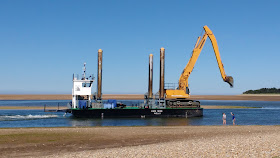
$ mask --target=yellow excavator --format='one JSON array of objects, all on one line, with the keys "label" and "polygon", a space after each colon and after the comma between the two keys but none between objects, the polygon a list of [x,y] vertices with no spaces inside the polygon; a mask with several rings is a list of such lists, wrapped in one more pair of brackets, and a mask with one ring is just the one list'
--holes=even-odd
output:
[{"label": "yellow excavator", "polygon": [[200,35],[197,40],[190,59],[188,63],[183,71],[181,75],[178,83],[178,87],[175,89],[165,89],[165,98],[167,106],[200,106],[200,102],[198,101],[194,101],[189,99],[190,95],[189,96],[188,79],[200,54],[203,47],[208,36],[211,41],[216,57],[217,61],[223,81],[228,83],[232,88],[233,86],[233,79],[231,76],[227,76],[225,73],[222,61],[220,55],[216,39],[214,35],[210,29],[206,26],[202,28],[204,29],[204,33],[202,37],[202,39]]}]

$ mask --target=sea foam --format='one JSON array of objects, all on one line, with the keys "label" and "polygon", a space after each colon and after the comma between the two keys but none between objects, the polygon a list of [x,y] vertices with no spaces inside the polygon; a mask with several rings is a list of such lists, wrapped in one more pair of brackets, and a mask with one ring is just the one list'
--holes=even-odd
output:
[{"label": "sea foam", "polygon": [[8,115],[0,116],[0,121],[4,121],[19,120],[24,120],[39,119],[53,118],[57,118],[59,116],[57,115],[34,115],[28,114],[30,115]]}]

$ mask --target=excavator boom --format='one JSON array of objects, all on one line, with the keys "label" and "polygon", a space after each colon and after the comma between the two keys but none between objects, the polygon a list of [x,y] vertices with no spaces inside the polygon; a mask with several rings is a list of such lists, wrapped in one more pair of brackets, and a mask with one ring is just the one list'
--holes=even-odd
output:
[{"label": "excavator boom", "polygon": [[233,79],[231,76],[227,76],[225,73],[222,61],[220,55],[217,42],[215,37],[211,30],[206,26],[204,26],[204,31],[205,31],[202,37],[199,36],[197,40],[190,59],[188,63],[182,73],[179,79],[179,85],[178,89],[174,90],[171,90],[167,89],[166,92],[166,99],[183,98],[189,98],[188,79],[200,54],[203,47],[208,36],[212,44],[216,58],[220,71],[223,81],[227,82],[230,86],[231,87],[233,87]]}]

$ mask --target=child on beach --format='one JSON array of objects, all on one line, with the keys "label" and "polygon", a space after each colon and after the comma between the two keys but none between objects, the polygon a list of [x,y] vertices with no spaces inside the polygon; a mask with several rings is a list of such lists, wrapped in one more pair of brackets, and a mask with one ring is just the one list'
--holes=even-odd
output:
[{"label": "child on beach", "polygon": [[235,125],[235,117],[233,113],[231,111],[233,125]]},{"label": "child on beach", "polygon": [[226,115],[227,114],[223,113],[223,118],[222,116],[223,121],[223,125],[226,125]]}]

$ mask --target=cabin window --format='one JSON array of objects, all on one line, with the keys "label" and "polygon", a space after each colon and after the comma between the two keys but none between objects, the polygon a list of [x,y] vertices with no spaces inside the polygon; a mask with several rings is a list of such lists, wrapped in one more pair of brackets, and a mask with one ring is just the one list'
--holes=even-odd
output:
[{"label": "cabin window", "polygon": [[82,87],[91,87],[91,83],[82,83]]}]

